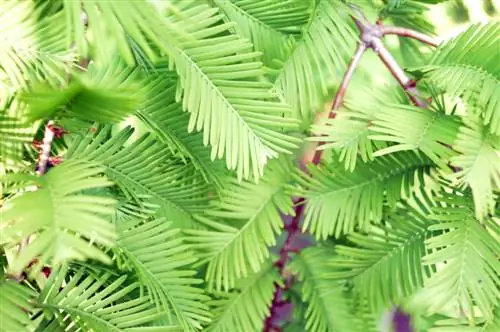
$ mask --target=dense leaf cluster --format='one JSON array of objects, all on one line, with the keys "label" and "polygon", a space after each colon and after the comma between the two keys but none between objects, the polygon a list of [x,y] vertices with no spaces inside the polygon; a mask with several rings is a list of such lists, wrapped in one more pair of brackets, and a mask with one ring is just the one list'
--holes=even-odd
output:
[{"label": "dense leaf cluster", "polygon": [[[500,60],[500,23],[475,25],[433,50],[402,38],[390,49],[419,82],[418,88],[431,100],[427,109],[416,107],[378,63],[365,57],[349,87],[345,102],[335,118],[317,122],[314,117],[330,103],[359,37],[351,16],[363,13],[431,34],[433,28],[425,16],[427,6],[439,0],[172,0],[166,1],[18,0],[0,2],[0,249],[0,331],[262,331],[277,286],[284,282],[274,264],[283,241],[283,218],[294,214],[295,197],[306,199],[301,229],[311,235],[308,249],[296,250],[284,273],[295,275],[295,283],[286,293],[295,309],[282,331],[378,331],[382,314],[396,305],[411,313],[416,331],[498,331],[500,327]],[[308,172],[298,167],[297,157],[315,141],[325,141],[321,165],[308,165]],[[54,138],[49,151],[40,151],[48,119],[66,131]],[[34,171],[42,154],[49,153],[49,170],[38,177]]]}]

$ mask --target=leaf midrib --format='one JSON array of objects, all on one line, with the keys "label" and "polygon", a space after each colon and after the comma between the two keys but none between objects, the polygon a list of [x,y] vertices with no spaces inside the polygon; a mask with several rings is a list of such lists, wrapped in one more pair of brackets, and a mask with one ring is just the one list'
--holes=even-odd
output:
[{"label": "leaf midrib", "polygon": [[80,316],[87,317],[90,321],[90,319],[99,321],[99,322],[108,327],[110,332],[111,331],[122,332],[123,330],[103,319],[97,315],[90,313],[87,312],[82,309],[60,305],[48,303],[43,303],[39,305],[42,307],[57,310],[62,310],[65,312],[70,312],[75,313]]},{"label": "leaf midrib", "polygon": [[253,223],[264,209],[271,201],[272,204],[272,198],[276,195],[278,191],[282,190],[281,186],[276,188],[269,196],[257,210],[253,216],[236,232],[234,232],[234,235],[231,240],[227,242],[218,250],[214,254],[212,259],[210,259],[210,264],[225,250],[238,238],[240,237],[243,232],[253,224]]},{"label": "leaf midrib", "polygon": [[[167,299],[175,313],[177,318],[182,317],[182,321],[181,324],[184,328],[188,326],[191,327],[188,323],[188,321],[185,316],[183,311],[179,307],[176,303],[174,299],[170,296],[168,288],[166,289],[161,280],[147,268],[147,267],[141,260],[137,259],[133,252],[131,251],[122,243],[121,248],[127,256],[134,264],[148,275],[150,276],[150,280],[154,280],[152,281],[161,287],[160,288],[164,291],[163,293],[167,298]],[[168,309],[168,307],[164,309]]]},{"label": "leaf midrib", "polygon": [[[285,34],[282,33],[269,25],[263,21],[254,16],[242,8],[233,3],[229,1],[223,1],[225,2],[233,8],[237,10],[238,12],[242,13],[247,17],[253,21],[271,31],[276,34],[280,35],[283,39],[287,39],[286,38]],[[221,8],[220,1],[221,0],[214,0],[215,4],[216,3],[217,7]]]},{"label": "leaf midrib", "polygon": [[108,165],[104,165],[106,166],[106,170],[117,175],[127,179],[146,192],[150,194],[161,201],[165,204],[170,206],[173,207],[186,216],[186,219],[191,219],[191,216],[189,212],[181,207],[181,206],[173,202],[174,201],[167,200],[162,196],[157,193],[153,190],[145,186],[141,183],[132,178],[116,169]]},{"label": "leaf midrib", "polygon": [[336,195],[343,192],[349,191],[353,191],[359,188],[363,187],[368,186],[376,182],[384,183],[386,180],[391,178],[398,174],[402,174],[409,171],[423,167],[435,165],[431,162],[426,160],[418,160],[422,163],[407,164],[402,167],[395,168],[388,172],[380,173],[375,177],[371,179],[349,187],[345,187],[337,190],[328,190],[328,191],[316,196],[312,196],[308,198],[309,200],[314,199],[323,199],[331,195]]},{"label": "leaf midrib", "polygon": [[[259,149],[266,151],[267,155],[272,155],[274,151],[265,145],[260,138],[251,127],[243,118],[236,109],[229,101],[220,90],[213,82],[203,71],[201,67],[191,58],[189,54],[182,49],[178,48],[177,50],[179,54],[189,62],[191,66],[189,67],[194,67],[204,81],[210,86],[217,96],[218,99],[222,100],[228,110],[235,116],[238,120],[245,128],[249,136],[249,140],[253,140],[259,145]],[[257,165],[253,166],[257,168]],[[226,141],[228,138],[226,136]],[[205,128],[206,131],[208,128]]]},{"label": "leaf midrib", "polygon": [[271,271],[272,271],[272,267],[269,267],[269,268],[265,270],[254,278],[252,283],[245,283],[246,287],[238,293],[238,295],[234,297],[233,298],[230,305],[224,307],[225,310],[223,315],[221,317],[217,322],[217,324],[213,327],[211,327],[211,331],[216,330],[217,327],[221,325],[224,320],[228,315],[230,316],[231,311],[234,306],[238,304],[240,299],[253,287],[263,278]]}]

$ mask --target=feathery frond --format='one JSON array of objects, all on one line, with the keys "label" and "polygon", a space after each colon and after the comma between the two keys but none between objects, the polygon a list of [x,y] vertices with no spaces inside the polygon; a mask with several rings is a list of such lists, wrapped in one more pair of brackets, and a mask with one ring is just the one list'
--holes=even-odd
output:
[{"label": "feathery frond", "polygon": [[200,31],[190,34],[194,39],[183,43],[182,48],[175,51],[170,57],[179,75],[178,98],[182,97],[182,105],[191,115],[188,127],[188,132],[204,130],[204,143],[212,146],[212,158],[225,156],[227,168],[236,170],[239,179],[248,179],[251,175],[256,181],[264,174],[264,167],[269,159],[277,158],[279,153],[289,153],[297,147],[298,139],[283,132],[297,127],[297,121],[291,117],[291,108],[278,100],[276,94],[271,91],[272,85],[262,81],[263,67],[250,43],[237,35],[226,33],[232,27],[232,23],[215,24],[222,19],[222,15],[216,15],[217,10],[196,2],[184,13],[189,16],[185,23]]},{"label": "feathery frond", "polygon": [[[319,0],[314,2],[314,8],[308,23],[304,26],[302,38],[298,40],[292,52],[277,75],[274,87],[283,94],[284,98],[293,108],[296,118],[309,122],[314,114],[323,109],[324,98],[328,95],[328,87],[334,84],[329,77],[341,76],[341,71],[345,69],[348,55],[353,49],[357,37],[351,26],[350,9],[342,0]],[[313,85],[318,87],[313,89]]]},{"label": "feathery frond", "polygon": [[75,56],[74,52],[68,47],[64,34],[63,17],[61,13],[45,16],[42,12],[45,6],[35,6],[34,1],[9,1],[0,3],[0,38],[2,45],[0,52],[0,87],[14,91],[21,89],[28,89],[34,81],[42,81],[54,85],[64,82],[66,78],[66,72],[70,67]]},{"label": "feathery frond", "polygon": [[178,164],[175,158],[170,158],[166,149],[148,133],[137,140],[132,142],[128,146],[124,146],[133,131],[130,127],[124,129],[109,139],[110,127],[105,127],[93,134],[92,129],[86,137],[76,136],[70,145],[67,155],[67,159],[87,160],[98,163],[104,166],[106,175],[129,197],[140,200],[139,194],[148,194],[159,204],[167,208],[176,224],[185,227],[191,224],[191,214],[197,212],[201,212],[207,200],[207,186],[200,183],[193,182],[192,176],[186,177],[186,169],[182,164]]},{"label": "feathery frond", "polygon": [[427,228],[436,222],[405,205],[386,215],[383,226],[372,226],[367,233],[351,233],[346,236],[350,243],[335,246],[336,255],[329,263],[328,277],[337,280],[352,280],[355,292],[359,293],[364,298],[368,299],[368,303],[375,313],[392,303],[396,303],[410,295],[417,289],[423,286],[424,278],[422,263],[422,258],[425,254],[425,240],[431,235]]},{"label": "feathery frond", "polygon": [[23,145],[29,143],[33,138],[35,131],[30,123],[23,120],[18,117],[6,115],[0,109],[0,168],[6,167],[9,164],[13,164],[18,162],[22,159]]},{"label": "feathery frond", "polygon": [[286,192],[286,187],[290,178],[291,169],[289,161],[283,158],[270,164],[266,174],[257,184],[249,182],[238,182],[234,180],[220,193],[221,199],[213,202],[210,208],[205,211],[203,215],[197,215],[197,220],[208,229],[186,230],[191,247],[197,250],[201,262],[208,262],[206,277],[209,289],[222,290],[229,290],[235,287],[237,279],[248,276],[251,271],[258,272],[261,268],[262,264],[270,255],[268,247],[276,243],[275,234],[283,228],[280,212],[293,215],[292,199]]},{"label": "feathery frond", "polygon": [[358,163],[354,172],[346,171],[336,163],[332,162],[325,167],[313,166],[309,168],[311,176],[303,172],[299,173],[297,180],[300,186],[295,190],[296,194],[306,198],[306,202],[303,229],[311,231],[318,238],[326,238],[332,234],[336,237],[351,232],[357,227],[361,230],[368,230],[370,222],[379,223],[382,218],[382,212],[385,199],[391,207],[402,197],[409,197],[419,187],[425,184],[424,175],[428,173],[433,166],[433,162],[420,154],[408,151],[403,151],[376,158],[370,163]]},{"label": "feathery frond", "polygon": [[398,143],[377,151],[372,155],[379,156],[398,151],[411,150],[420,150],[436,164],[445,169],[450,157],[455,154],[448,146],[452,145],[456,137],[460,123],[456,118],[445,114],[440,110],[423,109],[408,105],[384,105],[387,106],[377,111],[373,125],[370,129],[373,133],[368,137],[373,140],[387,141]]},{"label": "feathery frond", "polygon": [[144,89],[148,92],[146,100],[142,109],[135,115],[156,135],[157,139],[164,143],[175,155],[179,157],[187,164],[192,164],[202,175],[208,183],[212,183],[219,189],[221,189],[224,181],[222,175],[225,169],[223,162],[210,155],[210,150],[205,146],[208,142],[203,140],[208,138],[207,132],[203,133],[188,133],[189,115],[182,110],[182,105],[175,101],[176,80],[170,79],[161,75],[157,75],[149,78],[145,85]]},{"label": "feathery frond", "polygon": [[306,327],[307,331],[321,332],[336,331],[350,331],[350,312],[349,303],[345,297],[343,287],[341,282],[337,282],[327,277],[328,272],[327,265],[331,259],[334,252],[324,247],[312,247],[303,250],[299,255],[296,255],[290,265],[290,269],[298,275],[299,280],[303,282],[302,288],[303,300],[308,302],[308,307],[305,314],[306,318]]},{"label": "feathery frond", "polygon": [[484,25],[476,24],[472,25],[464,32],[442,45],[425,67],[419,68],[424,74],[424,78],[454,96],[461,97],[472,104],[470,111],[482,116],[484,124],[488,126],[492,134],[500,135],[500,65],[497,56],[500,45],[500,22],[492,22]]},{"label": "feathery frond", "polygon": [[18,283],[13,280],[0,280],[0,331],[23,331],[31,324],[31,320],[29,314],[33,312],[33,304],[30,302],[37,294],[31,289]]},{"label": "feathery frond", "polygon": [[[316,332],[366,332],[401,330],[400,322],[411,316],[414,331],[498,331],[500,294],[500,204],[500,106],[499,23],[477,24],[433,50],[418,41],[413,30],[430,35],[434,29],[426,14],[431,4],[447,0],[119,0],[12,0],[0,2],[0,313],[0,330],[38,332],[199,332],[305,331]],[[336,108],[325,121],[315,113],[326,110],[337,88]],[[410,91],[422,107],[410,106]],[[358,64],[355,43],[365,55]],[[316,153],[313,164],[301,169]],[[381,21],[395,26],[385,30]],[[411,80],[405,68],[413,68]],[[54,126],[43,129],[48,119]]]},{"label": "feathery frond", "polygon": [[215,0],[214,2],[227,16],[232,21],[236,23],[234,27],[237,33],[249,39],[252,43],[255,51],[262,52],[262,57],[264,64],[272,68],[278,67],[280,63],[285,61],[289,55],[293,47],[295,39],[287,33],[296,32],[300,32],[300,27],[308,22],[309,14],[308,5],[305,1],[295,0],[289,0],[277,2],[273,0],[266,0],[257,2],[245,0],[228,1],[224,0]]},{"label": "feathery frond", "polygon": [[485,215],[489,213],[494,214],[495,200],[494,190],[500,190],[500,137],[489,132],[487,127],[482,124],[480,119],[474,116],[469,116],[465,121],[465,125],[460,127],[458,135],[454,143],[455,149],[459,154],[451,158],[451,164],[459,169],[459,171],[449,176],[458,179],[460,185],[469,185],[472,191],[477,219],[482,220]]},{"label": "feathery frond", "polygon": [[[66,20],[66,35],[69,41],[65,47],[69,47],[74,41],[78,53],[87,58],[93,53],[94,57],[102,59],[107,55],[112,54],[117,51],[129,66],[135,64],[132,44],[128,41],[133,40],[133,45],[146,55],[149,60],[154,61],[159,57],[158,48],[165,52],[169,52],[178,42],[177,37],[182,36],[186,37],[186,32],[181,25],[176,24],[167,16],[160,13],[153,3],[143,0],[127,1],[125,6],[121,3],[112,1],[98,2],[91,0],[63,0],[63,10]],[[150,41],[153,41],[156,47],[151,46]],[[167,4],[172,5],[171,0]]]},{"label": "feathery frond", "polygon": [[141,95],[135,72],[124,66],[119,60],[115,60],[103,67],[97,67],[91,63],[85,73],[72,73],[71,80],[67,85],[60,89],[41,84],[34,86],[32,90],[22,94],[20,98],[28,107],[27,117],[34,119],[53,117],[60,110],[66,111],[63,115],[82,119],[88,121],[98,121],[102,123],[116,123],[136,111],[143,99]]},{"label": "feathery frond", "polygon": [[[196,261],[195,256],[188,249],[179,236],[180,229],[173,229],[170,224],[164,220],[159,219],[150,221],[132,220],[118,224],[118,241],[117,252],[122,254],[136,274],[142,287],[144,285],[148,290],[147,294],[160,310],[168,313],[169,321],[178,323],[185,331],[193,331],[202,329],[201,323],[210,322],[208,308],[204,303],[209,299],[200,288],[195,287],[203,281],[194,277],[196,271],[189,269],[189,265]],[[172,312],[176,319],[172,319]]]},{"label": "feathery frond", "polygon": [[500,308],[498,305],[494,311],[494,316],[491,320],[486,320],[482,318],[477,319],[473,324],[466,318],[453,318],[443,319],[436,322],[433,327],[432,327],[427,331],[432,332],[495,332],[500,330]]},{"label": "feathery frond", "polygon": [[85,194],[85,190],[106,187],[113,184],[100,175],[105,170],[90,163],[67,161],[53,169],[40,178],[26,176],[24,181],[27,185],[36,185],[38,189],[21,193],[8,200],[2,208],[1,233],[1,243],[6,243],[16,244],[28,236],[32,237],[24,250],[18,255],[9,268],[14,273],[19,272],[36,258],[38,270],[45,264],[49,263],[56,264],[72,259],[82,260],[91,258],[109,262],[110,258],[96,245],[114,246],[116,236],[114,226],[110,223],[116,201],[111,198],[94,194]]},{"label": "feathery frond", "polygon": [[150,301],[147,296],[136,297],[130,296],[139,287],[139,283],[126,283],[127,276],[115,278],[108,273],[103,273],[97,278],[87,273],[82,269],[73,272],[65,265],[61,269],[53,270],[50,277],[36,302],[37,306],[44,310],[45,320],[39,328],[40,331],[114,331],[180,331],[176,325],[162,325],[150,328],[146,325],[156,325],[162,314]]},{"label": "feathery frond", "polygon": [[246,278],[240,279],[234,289],[227,293],[213,293],[215,299],[207,303],[213,308],[215,316],[214,321],[206,329],[207,332],[231,332],[239,330],[242,331],[261,331],[263,326],[264,319],[269,312],[269,308],[275,289],[275,285],[282,283],[276,270],[268,260],[267,267],[262,268],[259,272],[251,274]]},{"label": "feathery frond", "polygon": [[[387,104],[404,103],[406,96],[396,93],[391,89],[378,87],[374,90],[372,86],[359,87],[357,91],[347,90],[342,106],[335,114],[335,118],[331,119],[329,118],[324,120],[326,121],[311,125],[311,132],[316,135],[307,139],[316,142],[323,142],[323,145],[318,146],[318,150],[327,150],[331,149],[337,152],[339,162],[344,162],[345,169],[350,171],[354,170],[359,157],[365,163],[373,159],[373,153],[378,148],[384,147],[385,142],[377,141],[373,141],[369,139],[370,129],[377,113],[384,110]],[[357,98],[358,94],[363,94],[364,98]]]},{"label": "feathery frond", "polygon": [[[429,231],[439,233],[426,241],[426,249],[431,252],[423,258],[424,264],[436,266],[437,270],[425,283],[423,291],[416,295],[416,300],[430,312],[435,312],[450,304],[456,304],[461,311],[468,317],[472,317],[475,306],[486,319],[491,319],[493,307],[499,303],[500,297],[500,277],[498,273],[500,266],[498,255],[500,251],[499,233],[490,234],[477,220],[469,196],[464,196],[458,193],[446,194],[437,201],[442,205],[435,208],[430,218],[441,222],[429,227]],[[485,224],[494,223],[494,221],[486,219]],[[491,231],[498,230],[498,228],[489,227]]]}]

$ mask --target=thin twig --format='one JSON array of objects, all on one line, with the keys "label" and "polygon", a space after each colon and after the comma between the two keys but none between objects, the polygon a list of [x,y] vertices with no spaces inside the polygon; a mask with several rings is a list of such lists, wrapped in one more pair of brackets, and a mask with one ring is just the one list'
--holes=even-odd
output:
[{"label": "thin twig", "polygon": [[[40,150],[36,172],[37,176],[42,176],[46,172],[52,144],[55,134],[53,130],[53,121],[49,120],[45,127],[43,140],[41,145]],[[18,255],[22,254],[21,253],[29,243],[30,235],[27,235],[21,242],[18,249]],[[23,274],[23,269],[13,277],[16,281],[20,282],[24,279]]]},{"label": "thin twig", "polygon": [[[347,87],[351,81],[354,71],[358,65],[362,56],[368,48],[373,49],[391,73],[402,87],[407,93],[414,104],[424,108],[428,106],[426,101],[420,97],[418,90],[416,88],[416,82],[408,77],[392,55],[382,43],[381,38],[385,35],[394,34],[415,39],[435,47],[439,44],[433,38],[409,29],[394,27],[385,27],[380,24],[370,24],[364,14],[356,8],[353,8],[360,14],[360,19],[351,15],[360,32],[360,42],[356,51],[344,75],[331,107],[327,112],[328,118],[333,119],[336,115],[336,111],[341,107]],[[279,308],[289,301],[283,300],[283,292],[291,287],[293,280],[293,276],[284,276],[285,267],[290,257],[290,253],[294,251],[293,242],[301,233],[300,226],[305,207],[305,199],[301,197],[296,200],[294,209],[295,215],[290,224],[286,225],[287,237],[283,246],[280,251],[280,258],[275,264],[278,270],[285,282],[283,288],[276,285],[274,296],[270,309],[270,315],[265,319],[263,332],[276,332],[281,331],[281,327],[273,325]],[[321,141],[311,149],[314,150],[314,154],[310,153],[310,150],[305,152],[301,159],[301,164],[302,168],[311,162],[317,166],[320,162],[323,151],[316,148],[325,143]]]},{"label": "thin twig", "polygon": [[[300,222],[303,216],[305,206],[305,202],[304,198],[299,198],[295,203],[294,211],[295,215],[290,224],[286,225],[287,237],[283,246],[280,251],[280,258],[275,264],[280,274],[283,275],[284,269],[290,257],[290,253],[295,250],[292,245],[294,239],[300,235]],[[335,118],[336,112],[341,106],[348,86],[352,78],[354,72],[367,48],[364,43],[359,43],[356,52],[349,65],[340,84],[331,107],[327,112],[327,117],[331,119]],[[285,285],[281,289],[277,284],[270,310],[270,314],[266,319],[263,332],[280,331],[279,327],[273,326],[275,316],[279,305],[283,302],[282,297],[283,291],[288,289],[292,282],[292,277],[285,277]],[[306,152],[300,161],[305,165],[311,162],[316,165],[320,162],[323,150],[318,150],[317,146],[321,146],[325,143],[320,141],[315,148],[315,154],[312,156]]]},{"label": "thin twig", "polygon": [[400,66],[392,55],[383,44],[381,40],[377,38],[373,38],[371,46],[388,69],[402,87],[408,94],[413,103],[418,106],[423,108],[427,107],[427,103],[424,99],[419,96],[419,92],[416,88],[416,82],[408,77],[404,71]]},{"label": "thin twig", "polygon": [[434,47],[438,47],[439,43],[436,39],[429,36],[420,32],[405,28],[392,26],[381,26],[384,37],[386,35],[396,35],[411,38]]},{"label": "thin twig", "polygon": [[48,160],[49,160],[52,142],[54,138],[54,132],[53,128],[54,122],[51,120],[49,120],[45,128],[43,141],[42,142],[40,156],[39,154],[38,166],[36,171],[37,175],[41,176],[46,172]]},{"label": "thin twig", "polygon": [[[354,72],[367,48],[364,43],[359,43],[355,53],[345,73],[335,97],[331,109],[328,114],[328,118],[331,119],[335,118],[336,112],[342,105],[347,88],[352,78]],[[316,148],[316,151],[312,159],[312,163],[316,165],[320,162],[323,151]],[[317,147],[320,147],[326,143],[320,140]],[[302,160],[302,164],[307,164],[310,160]]]}]

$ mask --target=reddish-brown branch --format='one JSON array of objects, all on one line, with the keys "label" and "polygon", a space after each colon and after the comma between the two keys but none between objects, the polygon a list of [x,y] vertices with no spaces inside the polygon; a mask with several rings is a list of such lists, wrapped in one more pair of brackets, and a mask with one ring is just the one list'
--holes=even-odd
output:
[{"label": "reddish-brown branch", "polygon": [[405,28],[400,27],[388,26],[382,26],[383,35],[396,35],[410,38],[414,39],[431,46],[436,47],[439,45],[439,42],[435,39],[431,37],[420,32]]},{"label": "reddish-brown branch", "polygon": [[[330,110],[328,114],[328,118],[332,119],[336,117],[336,112],[341,106],[348,86],[352,78],[352,76],[361,59],[367,48],[364,43],[359,43],[356,51],[345,73],[335,97]],[[316,165],[320,162],[323,151],[316,148],[316,150],[312,160],[312,163]],[[318,147],[326,143],[321,140],[318,144]],[[310,161],[308,160],[302,160],[302,163],[305,165]]]},{"label": "reddish-brown branch", "polygon": [[[47,170],[47,164],[49,160],[50,156],[51,148],[53,140],[55,136],[55,132],[53,126],[53,121],[49,120],[45,127],[44,132],[44,136],[40,146],[38,160],[36,170],[36,174],[41,177]],[[18,249],[18,255],[22,252],[29,243],[30,237],[29,235],[22,239]],[[22,270],[14,276],[14,279],[20,282],[24,279],[23,270]]]},{"label": "reddish-brown branch", "polygon": [[408,93],[409,97],[416,106],[423,107],[427,107],[427,103],[424,99],[420,97],[414,81],[409,78],[404,71],[400,66],[392,55],[383,44],[381,40],[377,38],[372,40],[372,49],[377,53],[379,57],[388,69],[404,90]]},{"label": "reddish-brown branch", "polygon": [[[290,257],[290,253],[294,251],[292,244],[295,238],[300,235],[300,222],[303,216],[305,204],[305,198],[299,198],[295,203],[294,211],[295,215],[290,224],[285,226],[287,233],[287,237],[280,251],[280,259],[274,263],[281,275],[283,275],[284,269]],[[341,107],[345,94],[347,88],[352,78],[354,72],[367,48],[364,43],[360,43],[357,48],[356,52],[349,65],[340,84],[333,102],[327,113],[327,118],[334,118],[337,110]],[[274,321],[277,309],[285,302],[282,300],[283,292],[289,288],[292,282],[292,276],[287,276],[284,281],[284,287],[280,288],[277,284],[270,310],[270,315],[265,319],[263,332],[276,332],[281,331],[280,326],[275,326]],[[320,162],[323,150],[318,150],[317,147],[323,145],[325,142],[319,142],[315,149],[314,155],[306,153],[300,161],[305,166],[311,162],[316,165]]]},{"label": "reddish-brown branch", "polygon": [[[427,107],[427,102],[419,94],[416,88],[416,82],[409,78],[392,55],[382,43],[381,38],[385,35],[393,34],[416,39],[427,44],[435,47],[439,44],[432,38],[418,32],[409,29],[394,27],[385,27],[380,24],[373,25],[368,23],[364,23],[352,16],[360,32],[360,42],[356,51],[345,73],[331,107],[327,112],[329,119],[335,118],[336,112],[342,104],[347,87],[352,78],[354,71],[358,65],[363,54],[369,48],[373,49],[391,73],[402,87],[407,93],[414,104],[421,107]],[[270,309],[270,314],[265,320],[263,332],[279,332],[281,329],[279,322],[275,322],[278,310],[282,306],[288,302],[283,299],[283,292],[290,287],[293,281],[293,276],[285,276],[284,273],[286,265],[290,257],[290,253],[294,251],[293,240],[301,234],[300,227],[300,222],[302,219],[305,207],[305,198],[299,198],[295,203],[295,215],[290,224],[286,225],[287,236],[283,246],[280,251],[280,256],[275,265],[280,273],[284,280],[284,287],[282,288],[276,285],[274,296]],[[320,162],[323,150],[316,149],[325,143],[321,141],[311,149],[315,150],[314,154],[307,151],[301,159],[301,166],[303,167],[311,162],[317,166]],[[366,17],[360,12],[361,17],[366,21]]]},{"label": "reddish-brown branch", "polygon": [[48,160],[49,160],[52,142],[54,138],[55,134],[53,127],[53,121],[49,120],[45,128],[40,154],[38,160],[38,165],[36,173],[40,176],[46,172],[47,164]]}]

